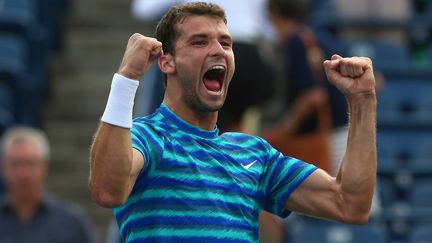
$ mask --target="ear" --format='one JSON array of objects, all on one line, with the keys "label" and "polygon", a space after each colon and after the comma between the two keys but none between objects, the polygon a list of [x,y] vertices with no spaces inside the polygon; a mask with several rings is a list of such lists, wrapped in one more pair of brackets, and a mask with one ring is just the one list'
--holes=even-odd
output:
[{"label": "ear", "polygon": [[158,62],[160,68],[162,72],[168,75],[170,74],[174,74],[176,72],[176,68],[174,60],[174,57],[170,54],[166,54],[159,57]]}]

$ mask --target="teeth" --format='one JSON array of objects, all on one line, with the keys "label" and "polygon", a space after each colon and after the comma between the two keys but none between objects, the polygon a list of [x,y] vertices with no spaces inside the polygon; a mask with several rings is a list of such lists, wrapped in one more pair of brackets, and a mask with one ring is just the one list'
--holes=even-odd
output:
[{"label": "teeth", "polygon": [[220,65],[215,65],[217,66],[210,67],[209,70],[225,70],[225,67]]}]

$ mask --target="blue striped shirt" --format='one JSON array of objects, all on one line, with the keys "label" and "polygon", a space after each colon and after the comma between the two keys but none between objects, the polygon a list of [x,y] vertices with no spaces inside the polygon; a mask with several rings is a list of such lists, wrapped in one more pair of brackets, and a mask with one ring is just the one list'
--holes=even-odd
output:
[{"label": "blue striped shirt", "polygon": [[237,242],[258,242],[258,213],[263,209],[284,217],[290,213],[284,207],[285,203],[292,191],[314,171],[316,167],[291,157],[285,157],[261,138],[239,133],[225,133],[219,136],[217,127],[212,131],[203,130],[189,124],[177,116],[163,103],[155,113],[147,117],[135,119],[131,131],[133,147],[142,153],[145,163],[125,204],[113,209],[119,225],[122,237],[127,243],[138,242]]}]

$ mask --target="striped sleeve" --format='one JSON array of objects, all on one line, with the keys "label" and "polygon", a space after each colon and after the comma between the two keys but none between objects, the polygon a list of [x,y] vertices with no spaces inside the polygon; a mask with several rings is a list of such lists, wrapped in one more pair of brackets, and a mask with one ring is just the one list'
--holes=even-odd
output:
[{"label": "striped sleeve", "polygon": [[153,128],[148,124],[140,120],[134,120],[131,130],[132,147],[138,150],[143,156],[145,163],[143,170],[147,168],[150,164],[158,158],[160,153],[163,149],[163,142],[156,134]]},{"label": "striped sleeve", "polygon": [[264,142],[267,148],[268,158],[262,181],[264,192],[266,196],[263,209],[280,216],[285,217],[289,215],[290,211],[286,210],[285,207],[286,202],[293,191],[313,172],[318,168],[315,166],[289,156],[285,156],[266,142]]}]

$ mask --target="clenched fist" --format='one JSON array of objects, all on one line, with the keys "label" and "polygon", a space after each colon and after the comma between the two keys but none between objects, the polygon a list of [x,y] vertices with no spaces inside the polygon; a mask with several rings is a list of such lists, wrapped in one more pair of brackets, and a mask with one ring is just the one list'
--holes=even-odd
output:
[{"label": "clenched fist", "polygon": [[326,74],[329,81],[334,85],[343,93],[348,97],[354,95],[364,93],[375,93],[375,76],[374,78],[372,63],[370,59],[365,57],[357,57],[343,58],[338,55],[333,55],[331,60],[327,60],[323,63]]},{"label": "clenched fist", "polygon": [[119,74],[131,79],[136,80],[146,72],[149,70],[152,61],[159,56],[163,54],[162,47],[162,43],[155,38],[147,37],[137,33],[135,33],[130,37],[121,63],[118,72]]}]

